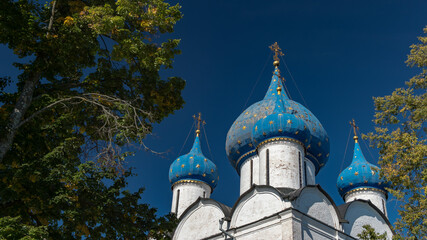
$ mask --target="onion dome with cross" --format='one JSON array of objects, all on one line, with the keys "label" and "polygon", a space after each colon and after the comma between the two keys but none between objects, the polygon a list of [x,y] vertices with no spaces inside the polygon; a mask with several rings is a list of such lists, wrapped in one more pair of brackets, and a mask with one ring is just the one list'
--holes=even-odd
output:
[{"label": "onion dome with cross", "polygon": [[235,169],[240,173],[240,167],[245,160],[255,155],[257,146],[262,142],[271,138],[281,136],[294,139],[302,143],[306,150],[306,156],[315,166],[317,174],[321,167],[325,165],[329,157],[329,140],[326,132],[318,119],[306,108],[297,102],[290,99],[283,90],[283,84],[279,69],[279,56],[283,55],[279,47],[276,43],[269,47],[275,53],[274,60],[274,64],[275,68],[271,82],[267,92],[263,100],[255,103],[245,110],[235,121],[228,132],[226,142],[226,152],[230,162]]},{"label": "onion dome with cross", "polygon": [[349,193],[355,191],[359,189],[366,189],[366,188],[379,191],[383,193],[387,196],[387,191],[384,189],[389,186],[387,183],[380,179],[379,172],[380,168],[368,162],[365,158],[362,152],[358,141],[358,137],[356,131],[356,126],[354,120],[349,123],[353,126],[354,130],[354,139],[355,143],[352,161],[350,165],[339,174],[337,181],[337,187],[340,194],[343,198]]},{"label": "onion dome with cross", "polygon": [[171,183],[173,185],[180,182],[191,181],[200,181],[205,183],[210,186],[212,191],[216,186],[219,178],[216,165],[210,160],[205,157],[202,152],[201,147],[199,136],[200,134],[201,115],[200,112],[197,118],[194,116],[197,121],[197,125],[196,136],[192,148],[189,153],[179,157],[171,164],[169,172],[169,180]]}]

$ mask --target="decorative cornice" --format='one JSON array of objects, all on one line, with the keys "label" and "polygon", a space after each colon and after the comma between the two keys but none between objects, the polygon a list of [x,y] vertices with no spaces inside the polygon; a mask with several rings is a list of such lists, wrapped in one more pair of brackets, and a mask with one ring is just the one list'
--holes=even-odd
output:
[{"label": "decorative cornice", "polygon": [[387,192],[383,190],[377,188],[363,187],[359,187],[361,188],[357,188],[349,191],[345,194],[344,198],[346,198],[349,194],[361,191],[376,191],[384,194],[386,197],[387,199],[388,195]]},{"label": "decorative cornice", "polygon": [[259,144],[257,145],[256,149],[258,150],[261,146],[265,144],[274,142],[279,141],[287,141],[296,143],[300,145],[305,149],[305,146],[301,141],[293,139],[294,138],[282,137],[275,137],[263,141]]},{"label": "decorative cornice", "polygon": [[236,167],[235,165],[236,169],[240,161],[249,155],[255,152],[257,150],[255,149],[253,150],[252,150],[242,155],[236,162]]},{"label": "decorative cornice", "polygon": [[210,190],[211,188],[211,192],[212,194],[213,190],[211,186],[205,182],[203,181],[196,180],[184,179],[185,180],[180,180],[176,182],[173,185],[172,183],[171,189],[173,189],[175,185],[183,183],[199,183],[199,184],[201,183],[206,185],[209,186]]}]

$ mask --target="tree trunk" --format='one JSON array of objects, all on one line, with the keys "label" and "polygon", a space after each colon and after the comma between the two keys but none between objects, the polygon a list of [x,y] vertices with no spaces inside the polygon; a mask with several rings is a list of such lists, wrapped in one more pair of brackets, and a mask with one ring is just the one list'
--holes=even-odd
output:
[{"label": "tree trunk", "polygon": [[12,113],[11,113],[9,118],[9,122],[6,127],[5,135],[0,137],[0,163],[3,162],[3,158],[10,148],[12,144],[18,128],[28,108],[31,104],[35,88],[41,74],[39,73],[33,73],[35,74],[30,74],[29,79],[25,83],[24,87],[16,103]]}]

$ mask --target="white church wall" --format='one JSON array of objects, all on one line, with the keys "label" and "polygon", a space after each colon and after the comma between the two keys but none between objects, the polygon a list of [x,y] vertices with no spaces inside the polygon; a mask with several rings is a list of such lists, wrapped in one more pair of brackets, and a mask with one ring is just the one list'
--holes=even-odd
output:
[{"label": "white church wall", "polygon": [[241,195],[248,190],[249,190],[253,183],[254,184],[259,184],[259,170],[258,172],[259,165],[258,156],[256,155],[247,159],[242,165],[240,171],[240,195]]},{"label": "white church wall", "polygon": [[[211,190],[210,186],[205,183],[198,181],[191,181],[178,183],[173,186],[173,194],[171,212],[176,214],[179,218],[183,212],[193,203],[200,197],[203,198],[210,198]],[[178,208],[176,207],[178,203]]]},{"label": "white church wall", "polygon": [[363,225],[369,225],[375,229],[375,231],[381,234],[385,232],[387,233],[387,239],[392,239],[392,232],[390,228],[386,222],[380,214],[366,202],[356,201],[351,203],[348,207],[344,218],[350,222],[342,224],[344,232],[354,237],[358,237],[356,236],[363,231]]},{"label": "white church wall", "polygon": [[287,207],[290,207],[290,203],[286,202],[282,200],[280,195],[271,188],[266,188],[258,187],[253,189],[253,191],[248,193],[242,197],[239,202],[233,213],[231,223],[231,227],[238,227],[255,221],[261,219],[265,217],[281,211]]},{"label": "white church wall", "polygon": [[[304,155],[304,150],[302,146],[296,142],[279,140],[281,141],[276,141],[262,145],[258,150],[260,166],[259,165],[260,172],[259,176],[261,185],[269,185],[278,188],[288,188],[299,189],[302,185],[303,177],[300,175],[302,171]],[[267,149],[268,151],[268,170],[267,167]]]},{"label": "white church wall", "polygon": [[335,209],[333,205],[325,195],[321,191],[314,187],[308,187],[303,189],[299,196],[293,203],[293,207],[306,214],[336,229],[340,230],[339,218]]},{"label": "white church wall", "polygon": [[380,210],[387,216],[386,202],[386,198],[385,194],[377,190],[369,188],[360,188],[362,189],[357,189],[357,191],[346,194],[345,199],[345,203],[351,202],[358,199],[367,200],[371,201],[373,205],[374,205]]},{"label": "white church wall", "polygon": [[191,240],[202,239],[220,233],[219,228],[219,219],[226,217],[221,209],[217,204],[209,203],[204,203],[201,201],[197,205],[192,207],[183,217],[180,222],[174,234],[173,240]]},{"label": "white church wall", "polygon": [[[318,240],[339,240],[355,240],[352,237],[311,217],[294,209],[288,208],[282,211],[242,226],[230,230],[227,232],[234,236],[236,240],[268,239],[295,240],[309,239]],[[221,239],[216,236],[208,239]]]},{"label": "white church wall", "polygon": [[306,185],[314,185],[316,184],[315,177],[315,167],[313,163],[309,160],[306,157],[305,159],[305,166],[306,164],[305,170],[306,178],[307,182]]}]

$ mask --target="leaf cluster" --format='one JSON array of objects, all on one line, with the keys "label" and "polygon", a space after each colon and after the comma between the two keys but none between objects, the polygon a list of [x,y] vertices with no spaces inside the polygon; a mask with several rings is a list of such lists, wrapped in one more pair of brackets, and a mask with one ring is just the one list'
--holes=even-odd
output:
[{"label": "leaf cluster", "polygon": [[[11,131],[7,125],[19,99],[25,92],[25,84],[35,79],[34,89],[29,106],[14,132],[12,145],[0,163],[0,226],[5,231],[0,231],[0,236],[9,239],[129,239],[168,238],[177,221],[173,216],[157,217],[156,210],[141,202],[142,189],[132,193],[125,190],[128,178],[132,176],[132,169],[123,166],[123,160],[131,153],[120,150],[133,143],[141,143],[146,135],[151,133],[152,126],[185,104],[180,94],[186,83],[179,77],[163,78],[160,73],[163,69],[171,68],[175,56],[180,53],[178,49],[179,39],[163,39],[161,35],[173,32],[174,26],[181,17],[179,5],[172,6],[160,0],[54,0],[49,2],[26,0],[1,0],[0,5],[0,43],[8,46],[21,59],[13,65],[22,72],[17,79],[0,78],[0,137]],[[5,92],[6,86],[16,84],[16,92]]]},{"label": "leaf cluster", "polygon": [[[427,156],[426,136],[427,130],[426,122],[427,118],[427,95],[426,91],[427,85],[427,36],[419,37],[420,43],[412,45],[410,53],[406,62],[409,66],[419,68],[421,72],[406,82],[406,88],[398,88],[391,95],[374,98],[376,112],[374,121],[377,126],[374,133],[369,133],[367,136],[380,151],[381,174],[390,184],[390,191],[401,203],[399,211],[400,218],[396,224],[396,231],[407,239],[418,239],[427,235]],[[427,26],[423,32],[427,33]]]}]

